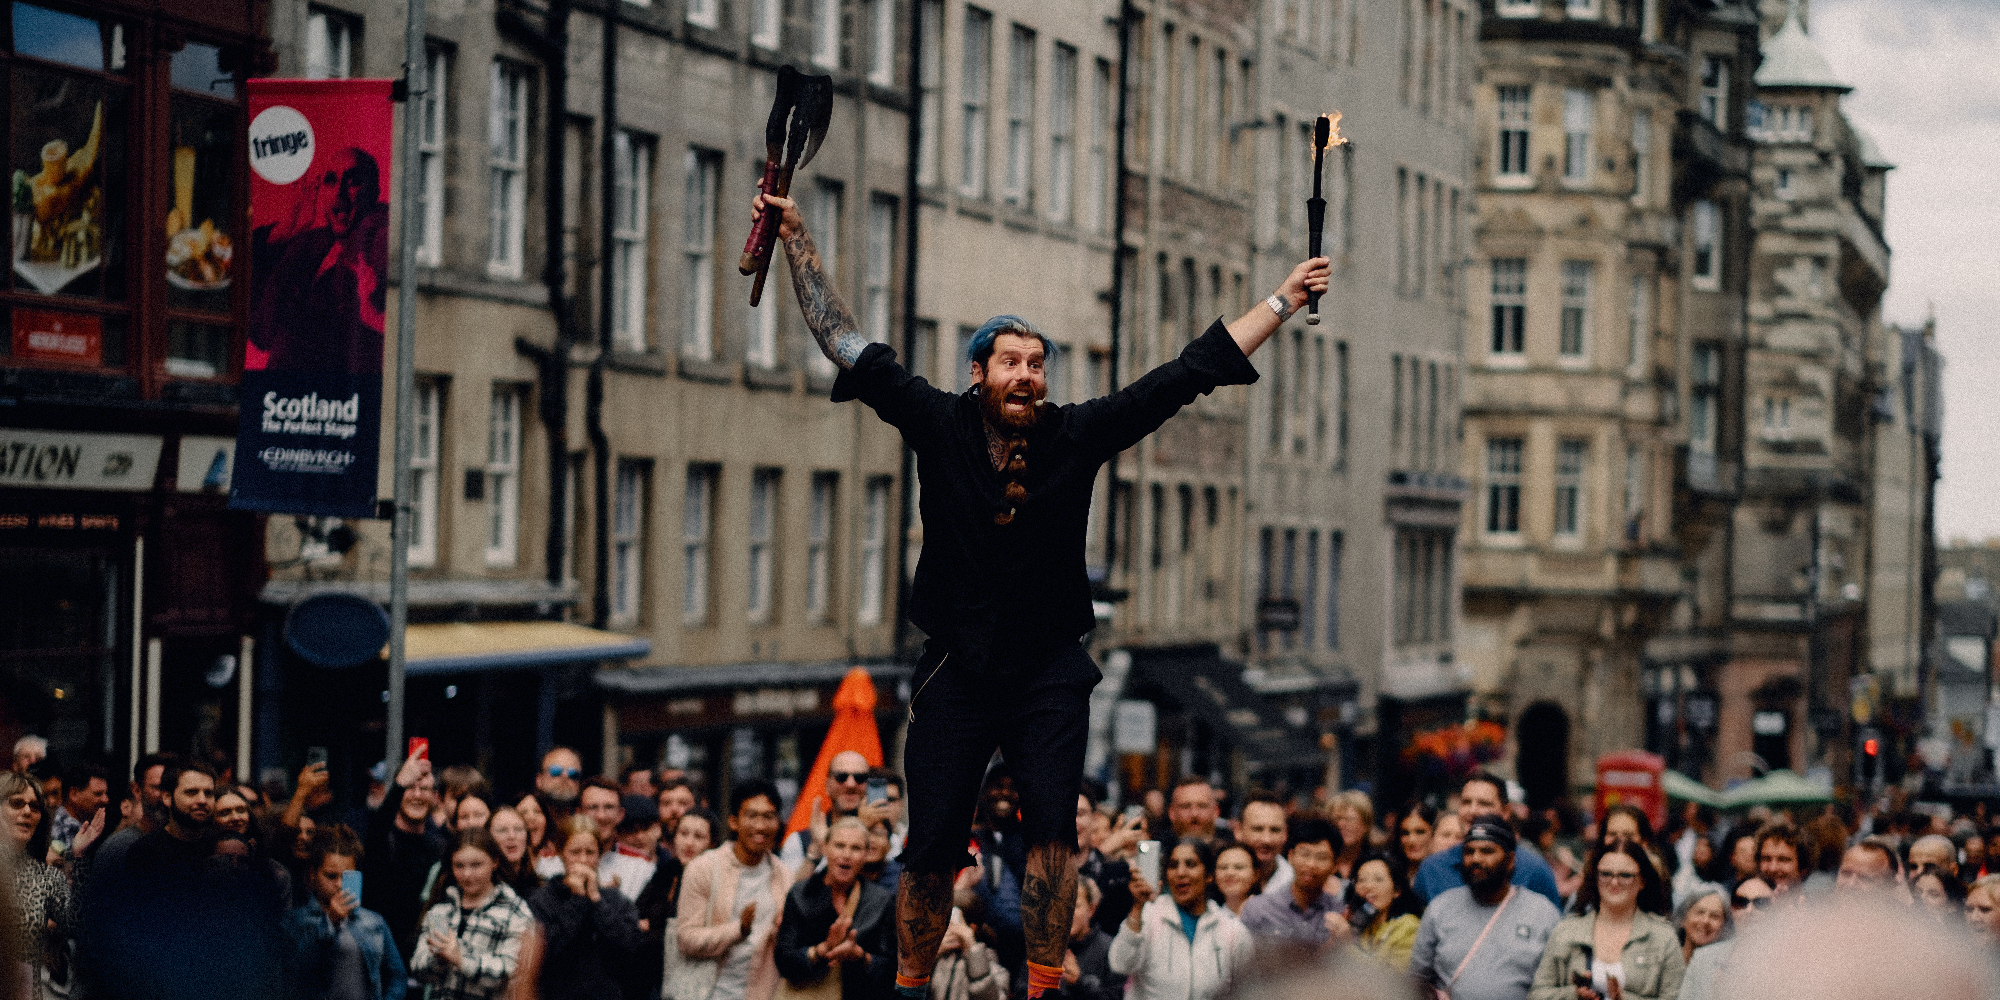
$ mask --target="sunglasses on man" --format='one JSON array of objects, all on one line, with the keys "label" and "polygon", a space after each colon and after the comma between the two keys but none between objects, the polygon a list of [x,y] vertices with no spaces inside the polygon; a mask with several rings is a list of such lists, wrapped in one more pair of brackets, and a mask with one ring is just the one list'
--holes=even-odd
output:
[{"label": "sunglasses on man", "polygon": [[1739,910],[1749,909],[1762,910],[1766,909],[1773,904],[1775,897],[1767,896],[1754,899],[1749,899],[1737,894],[1732,896],[1732,905],[1734,909]]},{"label": "sunglasses on man", "polygon": [[549,766],[546,771],[548,776],[557,778],[580,779],[583,773],[580,769],[556,766]]}]

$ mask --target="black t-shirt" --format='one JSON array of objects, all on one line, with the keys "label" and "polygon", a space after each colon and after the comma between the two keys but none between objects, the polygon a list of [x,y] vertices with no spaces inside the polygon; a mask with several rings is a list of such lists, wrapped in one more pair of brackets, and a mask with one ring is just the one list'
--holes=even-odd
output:
[{"label": "black t-shirt", "polygon": [[1014,668],[1013,659],[1075,641],[1095,625],[1084,561],[1091,493],[1099,466],[1161,426],[1181,408],[1219,385],[1254,383],[1258,374],[1219,320],[1173,359],[1115,393],[1079,404],[1045,407],[1037,425],[1027,436],[1025,486],[1029,494],[1008,525],[997,525],[993,518],[1008,509],[1001,476],[994,470],[975,393],[945,393],[901,367],[887,345],[871,344],[833,386],[833,401],[862,400],[899,431],[917,456],[924,541],[908,611],[912,622],[951,651],[955,665],[984,672],[990,662]]}]

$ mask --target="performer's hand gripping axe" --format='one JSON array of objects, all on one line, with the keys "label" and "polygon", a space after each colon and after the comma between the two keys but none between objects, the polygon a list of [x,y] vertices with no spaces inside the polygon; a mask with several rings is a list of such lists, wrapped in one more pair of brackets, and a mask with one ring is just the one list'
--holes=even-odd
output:
[{"label": "performer's hand gripping axe", "polygon": [[[767,163],[759,187],[766,195],[787,196],[794,172],[811,161],[828,132],[832,109],[832,77],[801,74],[788,64],[778,71],[776,97],[766,127]],[[780,211],[769,206],[755,221],[738,267],[741,275],[755,275],[749,303],[754,307],[760,302],[780,224]]]}]

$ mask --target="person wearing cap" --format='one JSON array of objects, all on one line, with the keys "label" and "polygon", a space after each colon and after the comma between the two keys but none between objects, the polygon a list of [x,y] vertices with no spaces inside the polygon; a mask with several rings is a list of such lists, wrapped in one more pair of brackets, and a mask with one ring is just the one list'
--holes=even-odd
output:
[{"label": "person wearing cap", "polygon": [[[1461,845],[1438,851],[1425,859],[1412,878],[1412,889],[1420,899],[1429,902],[1450,889],[1464,885]],[[1468,828],[1481,814],[1505,815],[1506,809],[1506,782],[1483,770],[1466,779],[1461,786],[1457,818]],[[1540,894],[1559,910],[1565,905],[1552,869],[1531,844],[1521,844],[1515,856],[1513,884]]]},{"label": "person wearing cap", "polygon": [[1517,847],[1514,833],[1501,814],[1490,813],[1475,816],[1461,845],[1464,884],[1441,893],[1429,903],[1419,926],[1409,971],[1419,982],[1441,991],[1454,1000],[1526,1000],[1550,933],[1562,917],[1556,905],[1534,891],[1527,891],[1513,882]]}]

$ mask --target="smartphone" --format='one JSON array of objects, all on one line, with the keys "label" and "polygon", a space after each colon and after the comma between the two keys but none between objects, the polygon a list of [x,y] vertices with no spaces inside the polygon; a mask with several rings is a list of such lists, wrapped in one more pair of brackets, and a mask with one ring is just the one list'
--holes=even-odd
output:
[{"label": "smartphone", "polygon": [[1123,811],[1123,817],[1128,822],[1135,819],[1141,819],[1144,815],[1144,808],[1142,804],[1134,803],[1126,807]]},{"label": "smartphone", "polygon": [[887,783],[885,778],[879,777],[870,777],[866,784],[865,801],[869,803],[879,803],[887,801]]},{"label": "smartphone", "polygon": [[341,873],[341,890],[350,896],[358,905],[362,898],[363,882],[363,873],[358,870],[348,870]]},{"label": "smartphone", "polygon": [[1139,843],[1137,847],[1138,853],[1136,859],[1139,873],[1157,890],[1160,885],[1161,863],[1161,843],[1156,840],[1146,840]]},{"label": "smartphone", "polygon": [[1349,910],[1347,916],[1350,926],[1357,932],[1365,930],[1373,921],[1379,911],[1375,905],[1364,901],[1361,906]]},{"label": "smartphone", "polygon": [[427,737],[409,737],[408,742],[407,758],[428,758],[429,741]]},{"label": "smartphone", "polygon": [[307,748],[306,761],[308,765],[324,765],[328,763],[329,757],[329,750],[323,746],[312,746]]}]

